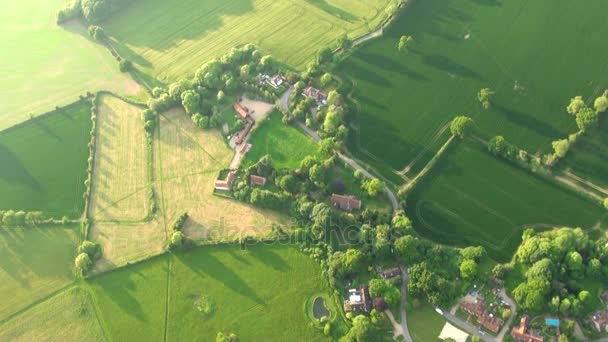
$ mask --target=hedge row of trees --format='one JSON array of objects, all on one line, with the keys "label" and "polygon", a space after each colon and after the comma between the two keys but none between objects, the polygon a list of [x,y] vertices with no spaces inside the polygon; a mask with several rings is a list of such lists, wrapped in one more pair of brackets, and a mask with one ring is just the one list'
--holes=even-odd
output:
[{"label": "hedge row of trees", "polygon": [[12,228],[13,227],[22,227],[34,225],[45,222],[47,219],[42,212],[38,211],[16,211],[12,210],[2,211],[0,209],[0,227]]},{"label": "hedge row of trees", "polygon": [[94,261],[98,260],[102,256],[101,246],[97,243],[86,240],[82,242],[78,248],[78,254],[76,258],[74,263],[76,271],[79,276],[83,276],[87,274],[91,269]]},{"label": "hedge row of trees", "polygon": [[117,11],[130,2],[129,0],[70,0],[57,14],[57,23],[61,24],[71,19],[83,18],[90,23],[98,23],[109,17],[113,13]]},{"label": "hedge row of trees", "polygon": [[182,231],[182,229],[186,222],[189,217],[188,213],[184,212],[177,218],[173,225],[173,232],[170,238],[169,245],[169,249],[177,249],[183,247],[187,241]]}]

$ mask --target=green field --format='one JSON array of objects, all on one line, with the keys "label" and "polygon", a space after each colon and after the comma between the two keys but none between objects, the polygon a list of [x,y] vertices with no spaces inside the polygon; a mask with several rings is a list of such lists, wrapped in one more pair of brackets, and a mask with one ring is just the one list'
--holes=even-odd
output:
[{"label": "green field", "polygon": [[[103,322],[110,340],[136,340],[213,341],[218,331],[235,332],[243,341],[306,341],[325,340],[321,331],[311,326],[304,310],[306,301],[313,295],[321,293],[330,294],[319,267],[314,261],[291,246],[280,246],[258,245],[243,251],[237,246],[211,246],[161,257],[96,277],[90,281]],[[210,310],[202,312],[198,308],[201,303],[209,304]],[[334,303],[328,303],[330,310],[338,310]]]},{"label": "green field", "polygon": [[75,22],[69,23],[62,27],[55,25],[55,13],[67,2],[63,0],[10,0],[2,2],[2,12],[0,23],[0,96],[0,130],[26,120],[29,112],[39,114],[53,109],[58,105],[65,105],[78,99],[79,95],[104,89],[127,94],[134,94],[139,92],[140,87],[126,75],[119,72],[117,63],[106,49],[90,41],[85,27]]},{"label": "green field", "polygon": [[255,163],[263,156],[267,154],[271,156],[274,166],[279,169],[284,168],[295,168],[299,167],[300,163],[306,156],[319,154],[317,144],[313,140],[293,126],[284,124],[281,119],[281,113],[275,110],[266,121],[258,123],[262,125],[254,132],[248,142],[252,144],[252,148],[243,161],[242,165],[246,167]]},{"label": "green field", "polygon": [[519,167],[498,159],[488,153],[479,142],[467,141],[458,143],[450,148],[426,179],[407,200],[407,212],[414,222],[414,227],[419,233],[436,241],[462,246],[475,245],[484,245],[492,257],[501,261],[509,260],[521,239],[521,229],[528,225],[541,228],[548,228],[554,226],[566,226],[590,228],[597,224],[606,211],[599,205],[557,185],[533,175]]},{"label": "green field", "polygon": [[[0,229],[0,299],[0,321],[22,310],[34,302],[40,300],[72,282],[74,278],[72,268],[78,242],[77,231],[75,227],[66,228],[49,226],[34,228],[22,228]],[[0,340],[4,340],[0,335]]]},{"label": "green field", "polygon": [[[429,0],[412,2],[400,17],[382,38],[371,41],[356,51],[338,67],[339,74],[354,84],[354,97],[360,110],[352,118],[357,128],[349,144],[356,155],[375,164],[382,163],[395,170],[402,170],[429,146],[440,129],[456,115],[464,113],[474,117],[484,136],[503,135],[509,140],[533,153],[551,149],[550,142],[576,131],[575,120],[564,110],[570,98],[580,94],[590,101],[608,87],[608,50],[605,37],[608,32],[608,21],[604,20],[608,2],[601,0],[588,0],[584,6],[568,0],[512,1]],[[483,87],[490,87],[496,91],[493,107],[483,111],[475,95]],[[397,46],[400,35],[413,35],[414,41],[408,53],[398,53]],[[579,51],[595,51],[586,54]]]},{"label": "green field", "polygon": [[0,209],[29,210],[40,210],[51,216],[60,217],[64,215],[80,217],[84,205],[83,196],[88,154],[89,131],[91,126],[90,113],[90,102],[80,102],[64,108],[59,111],[34,120],[18,127],[0,132],[0,194]]},{"label": "green field", "polygon": [[438,337],[446,321],[443,317],[436,313],[431,305],[425,301],[420,301],[420,307],[415,309],[413,308],[407,311],[407,320],[410,334],[414,342],[424,342],[441,341]]},{"label": "green field", "polygon": [[384,12],[391,0],[316,0],[312,1],[266,0],[209,0],[205,1],[185,0],[178,4],[161,0],[137,1],[112,16],[102,25],[116,40],[117,49],[122,55],[131,60],[144,71],[155,76],[163,82],[169,82],[190,74],[210,59],[221,56],[236,46],[253,43],[290,66],[300,68],[306,65],[320,48],[333,44],[336,38],[345,32],[354,37],[375,29],[386,16]]}]

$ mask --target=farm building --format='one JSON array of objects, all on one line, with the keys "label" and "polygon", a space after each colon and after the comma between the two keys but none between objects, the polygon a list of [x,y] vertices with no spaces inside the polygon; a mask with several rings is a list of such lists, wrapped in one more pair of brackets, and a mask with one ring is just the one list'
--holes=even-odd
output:
[{"label": "farm building", "polygon": [[380,272],[380,276],[384,279],[390,279],[401,276],[401,271],[400,267],[394,267],[382,271]]},{"label": "farm building", "polygon": [[347,312],[369,312],[372,307],[372,302],[370,298],[368,286],[367,284],[363,284],[356,289],[349,289],[349,297],[344,303],[344,310]]},{"label": "farm building", "polygon": [[215,189],[218,190],[229,190],[236,177],[235,173],[233,171],[229,171],[225,179],[223,180],[216,180],[215,185]]},{"label": "farm building", "polygon": [[249,116],[246,120],[246,124],[244,128],[238,133],[235,141],[236,145],[239,145],[244,142],[245,139],[249,133],[254,124],[254,121]]},{"label": "farm building", "polygon": [[360,200],[359,200],[354,196],[345,196],[337,194],[332,194],[331,201],[333,206],[341,209],[346,211],[359,210],[362,204]]},{"label": "farm building", "polygon": [[239,104],[234,104],[233,108],[234,108],[237,113],[242,119],[246,119],[249,115],[248,113],[248,109],[244,107]]},{"label": "farm building", "polygon": [[478,323],[485,328],[495,333],[499,331],[503,323],[503,320],[495,316],[486,309],[485,304],[485,300],[481,298],[476,295],[467,294],[459,303],[461,309],[477,318],[477,323]]},{"label": "farm building", "polygon": [[252,147],[252,144],[248,143],[249,144],[245,144],[240,147],[239,152],[243,155],[244,155],[250,151]]},{"label": "farm building", "polygon": [[265,83],[276,89],[281,86],[287,84],[287,79],[281,75],[277,74],[273,76],[272,77],[266,74],[259,74],[258,76],[260,80],[260,83]]},{"label": "farm building", "polygon": [[303,90],[302,95],[306,96],[307,97],[312,98],[319,103],[324,105],[327,104],[327,94],[324,93],[318,89],[310,86]]},{"label": "farm building", "polygon": [[544,338],[532,331],[529,331],[528,326],[528,316],[524,315],[521,319],[519,327],[514,327],[511,332],[511,335],[515,340],[525,342],[544,342]]},{"label": "farm building", "polygon": [[251,185],[258,185],[262,186],[266,184],[267,180],[265,177],[255,175],[251,175],[250,177],[250,181]]}]

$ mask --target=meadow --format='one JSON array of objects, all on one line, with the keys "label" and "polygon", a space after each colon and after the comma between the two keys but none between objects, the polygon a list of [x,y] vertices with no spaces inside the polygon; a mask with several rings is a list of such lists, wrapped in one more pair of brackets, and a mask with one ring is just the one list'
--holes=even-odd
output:
[{"label": "meadow", "polygon": [[[381,38],[370,41],[355,51],[338,66],[338,73],[352,84],[357,111],[351,118],[356,128],[349,142],[350,149],[361,159],[398,171],[403,170],[420,155],[426,153],[425,148],[431,145],[444,126],[456,115],[465,114],[474,118],[480,131],[487,137],[499,134],[532,153],[550,151],[552,141],[576,131],[575,120],[564,110],[570,98],[580,94],[590,101],[608,87],[608,62],[599,56],[608,55],[608,45],[603,43],[608,27],[603,15],[608,9],[608,3],[600,0],[590,0],[584,7],[566,0],[529,2],[524,0],[506,1],[431,0],[412,2],[390,29]],[[486,86],[497,92],[490,109],[484,111],[477,99],[477,92]],[[414,40],[408,52],[398,53],[397,46],[401,35],[411,35]],[[578,51],[592,51],[596,53],[582,54]]]},{"label": "meadow", "polygon": [[92,303],[90,294],[83,288],[76,286],[67,289],[3,324],[0,324],[0,340],[7,341],[96,341],[106,341],[104,333],[97,319],[95,309]]},{"label": "meadow", "polygon": [[[96,277],[89,281],[104,326],[109,340],[170,340],[211,341],[219,331],[236,333],[241,340],[254,341],[283,340],[302,340],[311,341],[326,340],[321,331],[310,325],[304,309],[304,304],[311,296],[321,293],[329,294],[329,289],[321,275],[320,268],[314,261],[291,246],[267,245],[254,245],[243,251],[237,246],[210,246],[163,256],[135,265]],[[338,310],[334,303],[328,303],[330,310]],[[337,321],[336,330],[344,323]]]},{"label": "meadow", "polygon": [[354,1],[342,0],[289,1],[259,0],[241,0],[233,1],[213,0],[202,2],[194,0],[181,1],[177,4],[160,0],[134,2],[105,22],[103,26],[115,40],[116,49],[125,57],[133,61],[140,69],[166,83],[174,81],[192,73],[208,60],[223,55],[233,47],[250,43],[256,44],[265,52],[273,55],[282,62],[292,67],[303,68],[320,48],[333,44],[336,38],[346,32],[352,37],[364,34],[374,29],[385,19],[388,5],[396,2],[389,0]]},{"label": "meadow", "polygon": [[90,207],[90,214],[97,221],[141,221],[148,215],[148,192],[149,188],[148,161],[145,134],[141,117],[142,108],[127,103],[110,95],[101,95],[98,104],[96,140],[96,147]]},{"label": "meadow", "polygon": [[[22,228],[0,229],[0,299],[0,322],[24,309],[35,302],[39,301],[72,282],[74,278],[72,267],[78,241],[77,228],[73,226],[67,227],[42,226],[34,228]],[[0,333],[0,340],[5,340],[1,337]]]},{"label": "meadow", "polygon": [[447,321],[443,317],[436,313],[432,305],[425,301],[421,301],[419,307],[407,309],[407,321],[411,336],[414,342],[420,342],[441,341],[438,337]]},{"label": "meadow", "polygon": [[493,258],[500,261],[508,261],[521,240],[522,229],[528,226],[547,229],[557,226],[567,226],[587,228],[593,228],[606,213],[599,205],[571,191],[532,174],[510,163],[497,159],[486,151],[485,147],[477,141],[463,141],[453,146],[434,168],[426,179],[407,199],[407,213],[413,219],[415,228],[419,233],[436,241],[460,246],[481,245],[485,247]]},{"label": "meadow", "polygon": [[47,216],[60,217],[64,215],[71,217],[79,217],[83,211],[84,203],[82,196],[85,190],[84,183],[87,165],[89,134],[91,126],[90,113],[91,102],[84,101],[75,103],[56,112],[35,119],[22,125],[0,132],[0,194],[0,209],[8,209],[32,211],[43,211]]},{"label": "meadow", "polygon": [[299,167],[301,161],[307,156],[311,155],[315,156],[320,154],[316,142],[303,133],[297,128],[293,126],[282,123],[282,116],[280,112],[274,110],[269,118],[262,122],[259,122],[260,127],[256,129],[248,141],[253,145],[251,149],[242,161],[242,166],[246,167],[254,164],[262,157],[267,154],[271,156],[274,166],[279,169],[285,168],[294,169]]},{"label": "meadow", "polygon": [[62,27],[56,25],[55,18],[56,11],[64,6],[66,0],[27,0],[23,1],[3,1],[0,25],[0,109],[0,130],[4,129],[28,119],[30,111],[36,115],[52,110],[58,105],[66,105],[76,100],[88,91],[109,90],[128,95],[134,95],[140,91],[140,87],[125,74],[120,73],[117,63],[105,48],[89,40],[86,27],[76,22],[71,22]]}]

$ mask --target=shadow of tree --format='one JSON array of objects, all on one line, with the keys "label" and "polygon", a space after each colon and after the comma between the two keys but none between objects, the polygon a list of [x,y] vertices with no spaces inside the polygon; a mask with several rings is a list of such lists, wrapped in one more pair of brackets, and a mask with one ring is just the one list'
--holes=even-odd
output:
[{"label": "shadow of tree", "polygon": [[335,6],[329,3],[325,0],[309,0],[308,2],[314,5],[331,15],[337,17],[346,21],[351,22],[358,20],[359,18],[351,13],[345,10]]},{"label": "shadow of tree", "polygon": [[0,142],[0,179],[8,183],[20,183],[37,192],[43,192],[44,190],[42,186],[37,179],[32,176],[28,169],[14,152]]}]

